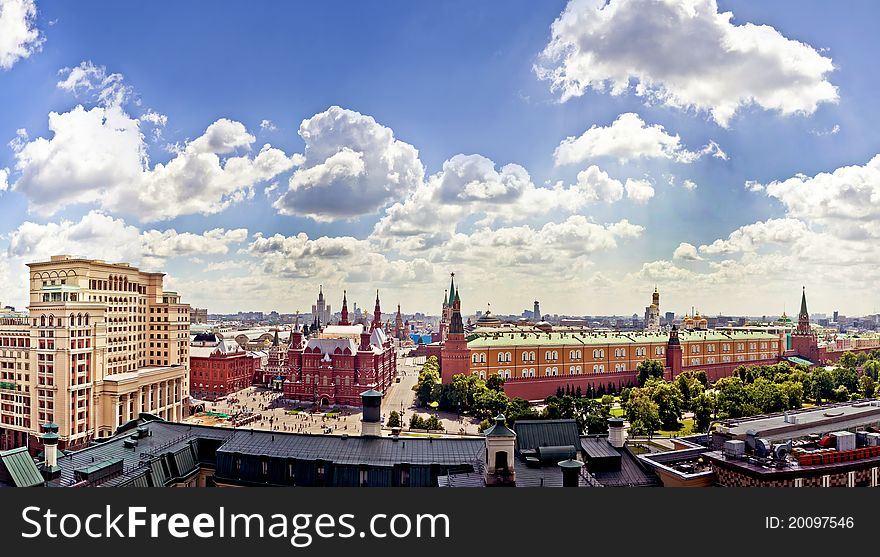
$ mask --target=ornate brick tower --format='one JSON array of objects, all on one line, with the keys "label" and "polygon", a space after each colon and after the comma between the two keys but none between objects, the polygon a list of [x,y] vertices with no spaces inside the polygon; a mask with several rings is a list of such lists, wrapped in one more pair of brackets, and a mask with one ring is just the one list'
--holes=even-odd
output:
[{"label": "ornate brick tower", "polygon": [[402,317],[400,304],[398,304],[394,327],[394,337],[400,340],[405,340],[406,336],[405,326]]},{"label": "ornate brick tower", "polygon": [[667,345],[666,360],[666,367],[670,369],[672,374],[672,379],[682,372],[682,359],[683,361],[682,349],[679,338],[677,325],[672,327]]},{"label": "ornate brick tower", "polygon": [[817,336],[811,331],[810,322],[805,295],[805,286],[802,292],[802,297],[800,309],[798,317],[798,324],[796,330],[792,333],[791,340],[791,348],[799,356],[807,359],[816,364],[821,363],[822,357],[818,348]]},{"label": "ornate brick tower", "polygon": [[382,323],[380,303],[379,296],[379,292],[377,289],[377,293],[374,310],[373,319],[371,323],[371,331],[379,328],[383,328]]},{"label": "ornate brick tower", "polygon": [[461,374],[469,372],[469,352],[465,337],[460,308],[460,298],[457,291],[453,302],[448,335],[441,352],[441,382],[450,384],[454,375]]},{"label": "ornate brick tower", "polygon": [[445,342],[448,334],[452,310],[452,306],[454,301],[456,292],[454,282],[454,271],[451,275],[450,289],[444,291],[444,296],[443,300],[440,324],[440,335],[439,342]]},{"label": "ornate brick tower", "polygon": [[342,304],[340,325],[345,326],[350,326],[349,318],[349,314],[347,304],[347,294],[344,289],[344,295]]}]

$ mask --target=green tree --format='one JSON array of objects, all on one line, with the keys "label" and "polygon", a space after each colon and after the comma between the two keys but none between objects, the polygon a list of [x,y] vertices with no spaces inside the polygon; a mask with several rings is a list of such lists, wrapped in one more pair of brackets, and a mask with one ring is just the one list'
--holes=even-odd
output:
[{"label": "green tree", "polygon": [[832,399],[835,384],[833,375],[829,370],[822,369],[811,373],[812,380],[813,396],[817,404],[821,404],[823,400]]},{"label": "green tree", "polygon": [[867,375],[864,375],[859,378],[860,389],[863,394],[865,398],[874,398],[874,393],[876,388],[874,379]]},{"label": "green tree", "polygon": [[506,394],[502,391],[498,391],[486,388],[476,392],[473,408],[474,413],[479,417],[484,418],[490,418],[501,414],[508,406],[509,400]]},{"label": "green tree", "polygon": [[639,363],[636,369],[638,373],[638,382],[640,387],[645,385],[650,378],[663,378],[664,372],[664,367],[660,361],[648,359]]},{"label": "green tree", "polygon": [[432,431],[440,431],[445,429],[437,416],[432,414],[427,419],[423,421],[423,428]]},{"label": "green tree", "polygon": [[425,421],[422,417],[417,414],[413,414],[410,420],[410,426],[409,424],[410,429],[425,429]]},{"label": "green tree", "polygon": [[426,405],[433,400],[436,385],[440,384],[440,380],[439,365],[436,356],[432,356],[427,359],[420,372],[417,382],[413,388],[419,401],[422,405]]},{"label": "green tree", "polygon": [[833,389],[832,394],[832,399],[837,402],[844,402],[850,400],[850,393],[846,386],[842,385]]},{"label": "green tree", "polygon": [[658,406],[651,398],[649,393],[643,389],[633,389],[626,406],[626,415],[630,425],[631,433],[635,435],[646,435],[650,436],[661,427],[661,423]]},{"label": "green tree", "polygon": [[878,380],[878,376],[880,376],[880,360],[875,359],[871,359],[866,362],[863,367],[863,373],[868,376],[872,378],[875,382]]},{"label": "green tree", "polygon": [[858,365],[858,358],[852,351],[848,351],[843,353],[836,362],[837,366],[845,368],[850,368],[855,369]]},{"label": "green tree", "polygon": [[717,395],[717,408],[720,414],[730,418],[735,418],[744,416],[746,412],[748,400],[745,388],[745,384],[741,378],[737,376],[732,376],[719,379],[714,385]]},{"label": "green tree", "polygon": [[694,414],[694,428],[699,432],[703,432],[707,431],[712,419],[713,403],[712,398],[706,392],[702,392],[692,400],[692,407]]},{"label": "green tree", "polygon": [[500,374],[496,373],[491,375],[490,375],[486,381],[486,387],[491,390],[498,391],[503,391],[503,387],[505,382],[505,378]]},{"label": "green tree", "polygon": [[474,410],[475,400],[478,393],[487,390],[485,382],[476,375],[472,374],[458,374],[453,376],[452,381],[452,389],[454,393],[454,398],[464,411]]},{"label": "green tree", "polygon": [[782,389],[785,394],[787,401],[787,409],[798,409],[802,407],[805,389],[803,384],[797,381],[789,380],[781,384]]},{"label": "green tree", "polygon": [[833,370],[832,375],[834,380],[835,386],[845,386],[849,392],[857,392],[859,384],[859,378],[858,373],[854,367],[837,367]]},{"label": "green tree", "polygon": [[684,403],[684,399],[676,384],[659,379],[654,378],[649,380],[643,389],[647,390],[652,401],[657,405],[659,417],[663,428],[669,430],[676,430],[681,427],[680,420],[682,410]]},{"label": "green tree", "polygon": [[504,412],[508,426],[513,427],[517,420],[524,419],[539,419],[540,415],[536,410],[529,405],[528,401],[521,398],[513,398],[508,401],[507,409]]},{"label": "green tree", "polygon": [[396,411],[392,411],[389,415],[387,422],[387,426],[391,428],[397,427],[401,427],[401,419],[400,414]]}]

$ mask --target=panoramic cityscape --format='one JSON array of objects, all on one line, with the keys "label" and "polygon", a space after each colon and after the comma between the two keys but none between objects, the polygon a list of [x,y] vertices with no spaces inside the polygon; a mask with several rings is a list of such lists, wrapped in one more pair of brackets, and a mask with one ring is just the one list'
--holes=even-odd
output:
[{"label": "panoramic cityscape", "polygon": [[880,302],[874,277],[880,257],[880,150],[873,6],[841,10],[824,3],[699,0],[561,0],[550,2],[345,3],[343,7],[308,3],[244,5],[182,3],[158,34],[154,25],[168,5],[110,5],[88,14],[70,2],[0,0],[0,306],[0,487],[877,487],[880,483]]}]

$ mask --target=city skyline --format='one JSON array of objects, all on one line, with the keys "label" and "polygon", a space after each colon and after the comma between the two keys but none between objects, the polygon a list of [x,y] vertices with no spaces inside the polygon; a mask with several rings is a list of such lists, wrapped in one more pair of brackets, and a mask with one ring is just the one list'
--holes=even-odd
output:
[{"label": "city skyline", "polygon": [[[340,308],[343,290],[367,312],[378,287],[385,307],[437,316],[450,271],[461,281],[463,313],[519,314],[538,299],[545,314],[641,315],[656,285],[661,293],[660,314],[697,309],[704,315],[792,315],[805,285],[814,311],[859,316],[880,312],[871,274],[879,259],[880,140],[872,133],[880,123],[873,96],[880,83],[869,54],[880,39],[871,31],[878,7],[856,2],[844,9],[818,2],[659,1],[455,2],[433,5],[244,6],[219,1],[208,15],[196,5],[177,6],[174,18],[162,2],[138,7],[112,4],[88,15],[70,4],[37,0],[0,0],[0,90],[0,228],[0,303],[24,307],[28,296],[25,264],[65,253],[167,272],[166,285],[212,313],[309,311],[321,283],[329,306]],[[630,41],[633,26],[645,40]]]}]

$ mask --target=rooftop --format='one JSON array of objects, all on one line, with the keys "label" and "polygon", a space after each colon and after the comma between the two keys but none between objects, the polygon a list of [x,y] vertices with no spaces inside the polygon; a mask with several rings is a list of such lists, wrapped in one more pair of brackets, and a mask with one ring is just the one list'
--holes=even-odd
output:
[{"label": "rooftop", "polygon": [[[475,333],[468,337],[468,348],[486,348],[508,346],[590,345],[620,345],[657,343],[666,344],[669,339],[669,334],[664,332],[610,332],[606,333],[581,331],[577,332],[544,332],[537,330],[528,330],[506,331],[502,329],[490,332],[482,331]],[[772,340],[779,340],[777,335],[761,331],[722,331],[718,330],[700,331],[690,331],[684,330],[678,332],[681,343],[700,341]]]}]

